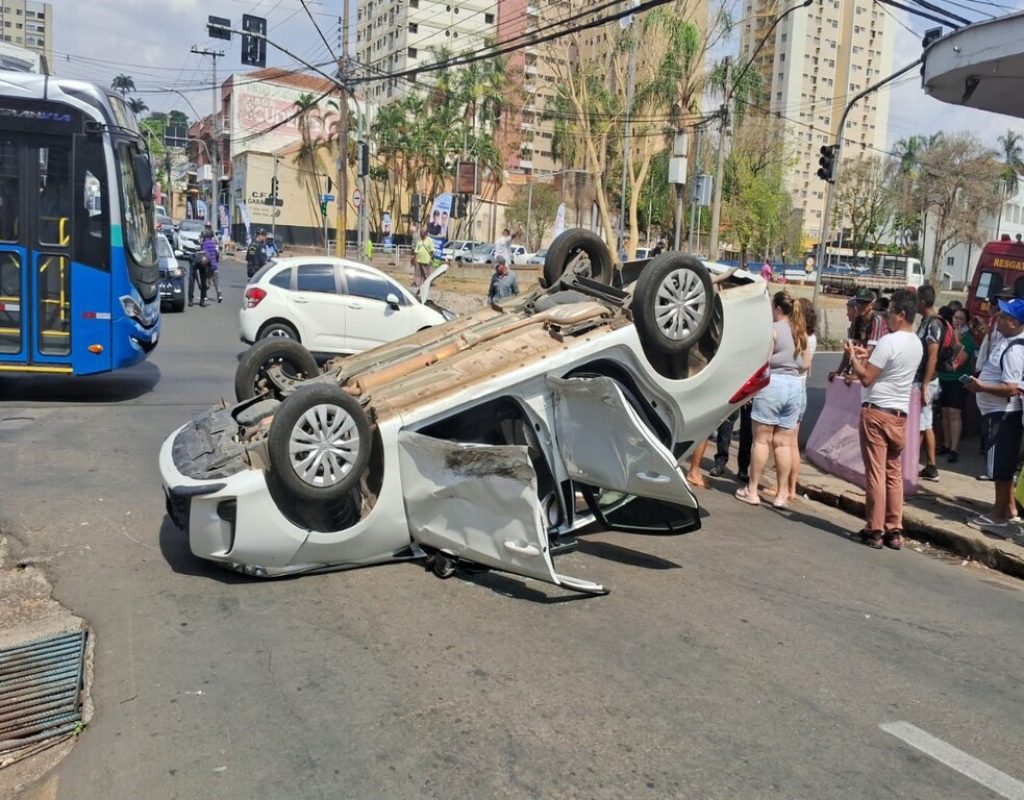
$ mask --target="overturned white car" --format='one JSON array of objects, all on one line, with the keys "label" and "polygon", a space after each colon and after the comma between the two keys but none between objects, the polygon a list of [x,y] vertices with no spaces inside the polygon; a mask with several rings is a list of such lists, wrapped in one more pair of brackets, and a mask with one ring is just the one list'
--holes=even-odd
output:
[{"label": "overturned white car", "polygon": [[257,576],[277,576],[429,556],[438,575],[447,576],[460,559],[586,592],[603,593],[602,585],[558,574],[551,557],[552,542],[596,520],[610,529],[679,534],[700,527],[698,505],[676,461],[767,382],[771,313],[761,279],[671,252],[615,271],[603,242],[584,231],[568,231],[550,249],[544,275],[552,285],[366,352],[330,362],[322,373],[286,368],[297,343],[283,342],[286,353],[265,363],[258,379],[241,382],[262,394],[213,409],[175,431],[161,447],[160,462],[169,516],[187,534],[193,554]]}]

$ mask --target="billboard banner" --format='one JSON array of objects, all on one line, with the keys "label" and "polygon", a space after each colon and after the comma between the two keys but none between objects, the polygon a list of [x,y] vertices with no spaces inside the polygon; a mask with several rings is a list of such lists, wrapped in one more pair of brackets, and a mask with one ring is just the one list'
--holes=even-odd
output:
[{"label": "billboard banner", "polygon": [[251,223],[248,206],[245,202],[239,200],[237,203],[237,207],[241,218],[244,225],[246,234],[245,241],[246,246],[251,243],[252,239],[251,230]]},{"label": "billboard banner", "polygon": [[427,232],[434,244],[435,252],[439,253],[448,238],[448,227],[452,204],[452,193],[444,193],[435,198],[426,226]]},{"label": "billboard banner", "polygon": [[553,238],[557,238],[565,229],[565,222],[566,208],[565,203],[561,203],[558,208],[556,215],[554,226]]}]

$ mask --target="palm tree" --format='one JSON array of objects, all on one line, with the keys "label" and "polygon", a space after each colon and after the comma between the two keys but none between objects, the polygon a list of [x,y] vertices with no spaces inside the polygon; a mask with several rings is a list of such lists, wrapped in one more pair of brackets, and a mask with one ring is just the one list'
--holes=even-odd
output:
[{"label": "palm tree", "polygon": [[136,86],[132,77],[123,73],[118,75],[112,80],[111,87],[120,93],[125,99],[129,93],[136,90]]},{"label": "palm tree", "polygon": [[1024,136],[1012,130],[1008,129],[1005,135],[999,136],[997,140],[1002,150],[1001,154],[1004,167],[1002,174],[1002,179],[1005,186],[1006,196],[1011,197],[1017,193],[1019,183],[1018,176],[1024,172]]},{"label": "palm tree", "polygon": [[127,105],[130,110],[137,115],[138,115],[145,111],[149,108],[145,101],[140,98],[131,98],[127,100]]},{"label": "palm tree", "polygon": [[301,93],[293,105],[297,115],[297,125],[299,129],[301,142],[299,150],[294,157],[301,174],[305,173],[308,199],[311,210],[318,215],[320,206],[319,197],[321,190],[318,178],[318,160],[317,155],[318,143],[313,135],[312,122],[317,119],[320,112],[316,96],[312,93]]}]

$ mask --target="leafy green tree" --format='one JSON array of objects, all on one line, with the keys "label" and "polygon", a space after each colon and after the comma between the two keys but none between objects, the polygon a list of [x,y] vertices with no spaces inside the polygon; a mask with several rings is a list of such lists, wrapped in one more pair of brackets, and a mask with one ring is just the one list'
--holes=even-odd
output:
[{"label": "leafy green tree", "polygon": [[137,115],[149,109],[147,102],[140,98],[129,98],[126,104],[131,111]]},{"label": "leafy green tree", "polygon": [[189,122],[188,116],[183,112],[179,110],[172,110],[168,116],[168,124],[174,126],[188,126]]},{"label": "leafy green tree", "polygon": [[851,231],[849,246],[856,250],[877,250],[880,241],[888,231],[892,223],[897,197],[894,178],[899,168],[899,162],[888,163],[877,156],[854,160],[846,165],[840,176],[840,181],[836,191],[837,209],[841,217],[840,223],[848,223]]},{"label": "leafy green tree", "polygon": [[535,183],[516,187],[512,200],[505,212],[505,221],[511,229],[520,228],[524,231],[526,238],[525,244],[528,250],[539,249],[546,234],[553,226],[561,199],[555,188],[548,183]]},{"label": "leafy green tree", "polygon": [[1018,177],[1024,170],[1024,137],[1009,128],[1005,135],[999,136],[997,140],[1001,149],[1001,156],[1004,167],[1002,171],[1002,179],[1004,183],[1006,196],[1011,197],[1016,194],[1019,183]]}]

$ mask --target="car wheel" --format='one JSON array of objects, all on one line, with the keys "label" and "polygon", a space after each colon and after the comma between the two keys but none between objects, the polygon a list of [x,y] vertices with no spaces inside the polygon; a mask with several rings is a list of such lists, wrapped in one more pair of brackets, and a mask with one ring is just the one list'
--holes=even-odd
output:
[{"label": "car wheel", "polygon": [[173,303],[173,311],[179,313],[184,312],[185,308],[185,299],[183,298]]},{"label": "car wheel", "polygon": [[369,462],[371,445],[371,432],[368,417],[356,399],[334,384],[318,383],[299,388],[282,402],[272,421],[268,438],[270,470],[287,492],[297,500],[314,503],[333,503],[344,499],[360,482]]},{"label": "car wheel", "polygon": [[286,323],[280,322],[265,325],[261,330],[257,338],[262,340],[267,338],[288,339],[299,341],[300,337],[294,327]]},{"label": "car wheel", "polygon": [[544,260],[543,275],[546,286],[554,286],[566,272],[571,272],[606,285],[611,283],[613,269],[612,256],[607,246],[595,233],[582,229],[570,229],[561,234],[550,246]]},{"label": "car wheel", "polygon": [[708,270],[696,257],[675,253],[665,253],[657,256],[644,267],[636,284],[632,306],[634,321],[642,341],[656,351],[668,355],[680,354],[695,345],[709,328],[713,314],[713,288]]},{"label": "car wheel", "polygon": [[236,371],[235,382],[235,392],[236,400],[241,401],[254,397],[262,392],[262,384],[267,379],[268,369],[278,364],[287,376],[298,380],[311,378],[319,374],[319,367],[313,355],[296,341],[280,338],[264,339],[251,347],[243,355]]}]

